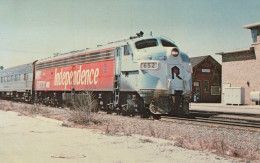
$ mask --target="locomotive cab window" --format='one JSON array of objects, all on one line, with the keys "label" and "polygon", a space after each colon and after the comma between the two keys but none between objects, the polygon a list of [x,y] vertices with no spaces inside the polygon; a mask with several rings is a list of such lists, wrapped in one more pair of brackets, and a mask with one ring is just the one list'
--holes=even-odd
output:
[{"label": "locomotive cab window", "polygon": [[145,40],[137,41],[135,44],[136,48],[138,49],[142,49],[151,47],[155,47],[158,46],[158,43],[156,39],[147,39]]},{"label": "locomotive cab window", "polygon": [[120,56],[121,50],[122,49],[118,48],[116,50],[116,56]]},{"label": "locomotive cab window", "polygon": [[124,48],[124,55],[131,55],[132,53],[130,48],[129,45],[125,45]]},{"label": "locomotive cab window", "polygon": [[165,40],[161,40],[162,45],[165,47],[178,47],[176,45],[170,42]]}]

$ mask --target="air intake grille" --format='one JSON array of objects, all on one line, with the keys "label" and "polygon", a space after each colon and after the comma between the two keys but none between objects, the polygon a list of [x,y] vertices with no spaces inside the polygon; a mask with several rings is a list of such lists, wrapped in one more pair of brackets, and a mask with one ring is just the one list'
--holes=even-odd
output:
[{"label": "air intake grille", "polygon": [[105,61],[114,59],[114,49],[108,49],[110,50],[106,50],[100,51],[90,52],[79,54],[74,55],[62,58],[52,60],[40,63],[36,65],[36,69],[38,70],[49,69],[60,67],[65,67],[75,65],[85,64],[88,63]]}]

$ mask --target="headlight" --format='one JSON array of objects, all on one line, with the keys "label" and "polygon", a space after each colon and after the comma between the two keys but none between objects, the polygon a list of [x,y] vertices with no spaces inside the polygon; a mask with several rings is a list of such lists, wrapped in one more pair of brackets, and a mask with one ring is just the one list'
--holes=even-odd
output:
[{"label": "headlight", "polygon": [[171,56],[172,54],[175,58],[176,57],[179,55],[179,50],[177,48],[173,48],[171,52]]},{"label": "headlight", "polygon": [[158,62],[154,61],[144,61],[140,63],[140,69],[143,70],[157,70],[158,68]]}]

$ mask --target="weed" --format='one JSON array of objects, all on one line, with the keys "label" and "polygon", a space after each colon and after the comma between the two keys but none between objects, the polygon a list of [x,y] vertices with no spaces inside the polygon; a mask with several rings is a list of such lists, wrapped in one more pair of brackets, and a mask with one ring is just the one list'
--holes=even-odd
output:
[{"label": "weed", "polygon": [[40,109],[40,108],[39,104],[34,103],[34,104],[30,110],[31,110],[31,113],[35,114],[39,113]]},{"label": "weed", "polygon": [[156,135],[155,129],[150,125],[149,124],[149,128],[150,136],[155,137]]},{"label": "weed", "polygon": [[9,105],[10,105],[11,109],[12,108],[14,107],[14,103],[11,101]]},{"label": "weed", "polygon": [[71,120],[76,123],[88,125],[92,123],[97,124],[102,122],[94,118],[94,113],[92,112],[96,112],[98,107],[97,107],[98,105],[97,100],[94,99],[94,96],[92,92],[87,92],[77,95],[73,104],[73,110],[70,111],[70,120]]},{"label": "weed", "polygon": [[110,123],[108,123],[106,127],[105,133],[108,134],[112,133],[111,132],[110,127]]}]

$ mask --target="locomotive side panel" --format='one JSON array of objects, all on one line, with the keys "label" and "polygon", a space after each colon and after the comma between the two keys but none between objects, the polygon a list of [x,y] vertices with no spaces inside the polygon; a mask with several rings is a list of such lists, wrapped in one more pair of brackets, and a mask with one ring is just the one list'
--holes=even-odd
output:
[{"label": "locomotive side panel", "polygon": [[59,106],[66,105],[74,105],[75,100],[86,95],[85,92],[88,91],[93,91],[96,97],[98,96],[98,93],[104,92],[102,95],[108,97],[112,96],[105,92],[111,92],[114,90],[115,70],[115,58],[114,54],[115,50],[115,47],[108,46],[106,47],[99,47],[90,50],[86,49],[68,52],[69,53],[60,54],[52,58],[48,58],[37,63],[35,67],[35,101],[49,105]]},{"label": "locomotive side panel", "polygon": [[113,91],[114,77],[115,74],[114,69],[115,64],[113,59],[109,61],[97,62],[91,63],[72,66],[62,67],[44,70],[36,70],[35,91],[72,91],[73,89],[76,91]]}]

